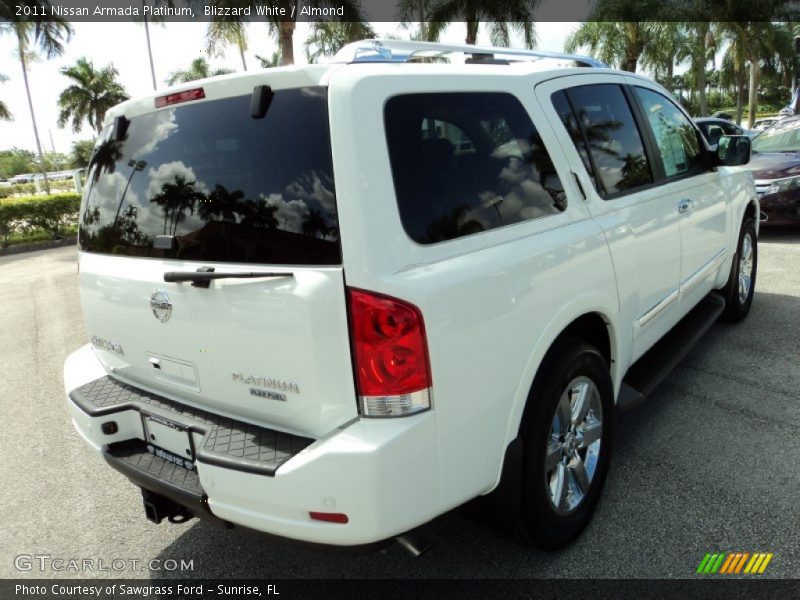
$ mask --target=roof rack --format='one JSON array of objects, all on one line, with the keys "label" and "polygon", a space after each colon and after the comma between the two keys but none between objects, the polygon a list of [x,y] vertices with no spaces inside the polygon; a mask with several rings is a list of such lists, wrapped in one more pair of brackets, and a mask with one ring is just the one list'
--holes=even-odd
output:
[{"label": "roof rack", "polygon": [[416,59],[441,57],[448,54],[461,54],[470,55],[469,62],[505,64],[518,61],[537,61],[545,59],[560,61],[579,67],[607,68],[608,65],[596,59],[586,56],[555,52],[496,47],[491,47],[461,44],[446,44],[386,39],[366,39],[345,45],[333,58],[331,62],[338,63],[389,62],[404,63]]}]

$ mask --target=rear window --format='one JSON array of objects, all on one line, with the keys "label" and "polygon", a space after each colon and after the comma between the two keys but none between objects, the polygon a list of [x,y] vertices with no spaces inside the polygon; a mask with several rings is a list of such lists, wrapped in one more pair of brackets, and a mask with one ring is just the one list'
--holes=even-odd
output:
[{"label": "rear window", "polygon": [[[276,91],[265,118],[253,119],[250,115],[251,95],[200,103],[188,104],[131,118],[122,140],[116,141],[105,130],[90,163],[79,232],[79,244],[83,251],[135,256],[218,262],[244,262],[274,264],[340,264],[341,260],[327,110],[327,89],[321,86]],[[153,248],[155,237],[175,236],[178,247],[170,251]]]},{"label": "rear window", "polygon": [[402,224],[410,237],[421,244],[431,244],[561,212],[566,208],[565,192],[548,152],[538,132],[524,108],[514,96],[506,93],[429,93],[397,96],[388,100],[385,107],[385,127],[397,201]]}]

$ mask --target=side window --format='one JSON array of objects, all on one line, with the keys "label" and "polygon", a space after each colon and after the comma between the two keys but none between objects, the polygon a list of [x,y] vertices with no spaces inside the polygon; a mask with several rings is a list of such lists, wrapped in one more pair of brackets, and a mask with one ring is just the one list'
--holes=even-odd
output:
[{"label": "side window", "polygon": [[707,124],[706,127],[706,137],[710,144],[717,144],[719,140],[725,133],[723,129],[719,125],[713,124]]},{"label": "side window", "polygon": [[725,131],[725,135],[743,135],[743,130],[734,124],[730,123],[731,124],[726,123],[721,125],[722,129]]},{"label": "side window", "polygon": [[400,95],[389,99],[385,106],[385,128],[396,196],[402,224],[410,237],[421,244],[431,244],[561,212],[566,208],[565,192],[541,137],[518,99],[512,95],[503,93],[432,93]]},{"label": "side window", "polygon": [[600,189],[594,177],[594,170],[591,164],[587,147],[578,124],[574,113],[571,107],[565,91],[562,90],[554,93],[551,97],[554,107],[561,121],[571,138],[583,162],[587,172],[592,179],[596,188]]},{"label": "side window", "polygon": [[[689,175],[704,171],[705,167],[697,132],[692,123],[673,102],[661,94],[645,88],[635,87],[635,92],[639,98],[651,127],[658,147],[665,176],[668,178]],[[711,127],[709,127],[709,139],[716,136]],[[723,129],[719,128],[719,134]]]},{"label": "side window", "polygon": [[587,143],[598,191],[609,198],[653,182],[651,167],[645,153],[644,144],[627,100],[620,86],[615,84],[598,84],[569,88],[566,92],[583,139]]}]

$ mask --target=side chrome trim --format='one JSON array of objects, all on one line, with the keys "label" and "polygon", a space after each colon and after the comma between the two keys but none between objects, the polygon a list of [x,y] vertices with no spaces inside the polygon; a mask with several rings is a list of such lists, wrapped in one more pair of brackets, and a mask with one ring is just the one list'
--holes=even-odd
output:
[{"label": "side chrome trim", "polygon": [[727,249],[723,248],[711,259],[704,265],[680,284],[679,289],[680,293],[683,294],[688,292],[693,288],[700,283],[719,266],[727,255]]},{"label": "side chrome trim", "polygon": [[637,319],[639,326],[643,327],[659,314],[678,298],[679,294],[678,289],[673,289],[669,294]]}]

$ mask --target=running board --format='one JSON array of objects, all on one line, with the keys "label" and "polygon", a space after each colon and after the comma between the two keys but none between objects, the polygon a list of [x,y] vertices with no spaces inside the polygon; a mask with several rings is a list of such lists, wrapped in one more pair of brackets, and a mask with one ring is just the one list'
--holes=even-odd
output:
[{"label": "running board", "polygon": [[658,342],[631,366],[624,378],[617,401],[617,409],[622,412],[629,410],[644,401],[689,352],[717,320],[725,308],[725,300],[721,295],[713,292],[707,296],[679,322]]}]

